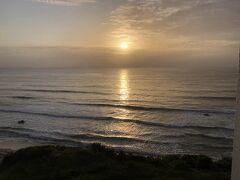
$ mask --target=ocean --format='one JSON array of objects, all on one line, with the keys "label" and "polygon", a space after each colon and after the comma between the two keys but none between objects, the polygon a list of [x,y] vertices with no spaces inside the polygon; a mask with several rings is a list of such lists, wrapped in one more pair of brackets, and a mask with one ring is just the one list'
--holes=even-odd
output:
[{"label": "ocean", "polygon": [[[15,149],[31,145],[38,145],[55,144],[71,146],[80,146],[91,143],[100,143],[114,148],[136,153],[157,155],[166,154],[200,154],[215,157],[231,156],[233,143],[234,113],[237,73],[237,69],[195,70],[163,67],[161,68],[131,68],[121,69],[115,68],[103,69],[34,69],[30,70],[20,69],[15,70],[5,69],[0,69],[0,148],[10,148]],[[24,124],[17,123],[24,119]]]}]

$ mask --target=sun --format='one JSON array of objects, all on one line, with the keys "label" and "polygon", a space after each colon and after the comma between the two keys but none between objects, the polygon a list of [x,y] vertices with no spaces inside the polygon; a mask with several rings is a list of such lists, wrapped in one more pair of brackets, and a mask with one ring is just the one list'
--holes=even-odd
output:
[{"label": "sun", "polygon": [[123,42],[120,43],[120,48],[123,49],[127,49],[128,47],[128,43],[123,41]]}]

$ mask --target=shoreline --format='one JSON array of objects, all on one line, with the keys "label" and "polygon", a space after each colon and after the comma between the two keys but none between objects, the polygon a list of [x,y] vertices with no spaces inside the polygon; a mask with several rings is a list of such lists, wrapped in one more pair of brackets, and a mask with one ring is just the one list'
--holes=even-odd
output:
[{"label": "shoreline", "polygon": [[90,143],[82,142],[81,141],[81,145],[66,145],[51,143],[32,143],[18,144],[13,146],[9,145],[9,144],[3,148],[0,149],[0,163],[2,158],[9,153],[14,152],[16,152],[23,149],[38,147],[51,146],[60,146],[68,148],[83,149],[87,150],[94,144],[100,144],[100,145],[113,150],[117,152],[123,152],[138,156],[147,157],[151,157],[153,158],[167,156],[205,156],[215,161],[220,160],[226,158],[230,158],[231,160],[232,156],[231,155],[221,156],[214,156],[198,153],[200,154],[194,153],[171,153],[162,153],[164,154],[155,153],[140,151],[136,151],[124,148],[125,147],[115,147],[109,146],[105,144],[100,143],[96,143],[88,142]]}]

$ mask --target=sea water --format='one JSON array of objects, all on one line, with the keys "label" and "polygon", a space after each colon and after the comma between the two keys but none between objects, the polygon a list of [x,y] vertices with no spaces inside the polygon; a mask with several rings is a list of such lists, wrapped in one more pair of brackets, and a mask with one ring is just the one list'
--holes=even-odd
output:
[{"label": "sea water", "polygon": [[[73,146],[79,146],[90,143],[100,143],[115,148],[137,153],[158,155],[163,154],[202,154],[214,157],[231,156],[233,142],[234,116],[237,71],[224,69],[212,70],[187,70],[172,68],[133,68],[125,69],[110,68],[106,69],[35,69],[29,70],[17,69],[0,69],[0,144],[2,148],[14,147],[18,144],[36,145],[55,144]],[[22,124],[17,123],[22,120],[26,122]]]}]

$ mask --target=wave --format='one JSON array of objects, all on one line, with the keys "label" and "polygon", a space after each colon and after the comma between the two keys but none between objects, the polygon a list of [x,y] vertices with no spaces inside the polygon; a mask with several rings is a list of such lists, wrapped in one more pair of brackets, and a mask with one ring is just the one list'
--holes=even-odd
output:
[{"label": "wave", "polygon": [[236,100],[236,97],[232,96],[191,96],[187,97],[183,97],[185,98],[198,99],[213,100]]},{"label": "wave", "polygon": [[95,139],[103,141],[108,140],[112,141],[116,141],[136,143],[144,143],[157,144],[172,143],[170,142],[165,142],[166,139],[171,139],[175,140],[180,138],[181,139],[186,139],[186,137],[193,137],[193,136],[202,138],[203,137],[209,139],[222,141],[225,140],[230,143],[233,143],[233,139],[232,138],[222,137],[213,136],[201,134],[197,134],[185,133],[187,134],[179,135],[161,135],[159,138],[161,139],[158,141],[154,140],[150,140],[135,138],[131,137],[113,136],[109,136],[94,134],[82,134],[72,135],[68,135],[68,137],[79,139]]},{"label": "wave", "polygon": [[173,111],[188,112],[205,113],[225,114],[234,114],[235,111],[230,109],[219,110],[211,109],[199,109],[181,108],[176,108],[160,107],[156,107],[138,106],[129,105],[113,104],[95,103],[76,103],[62,102],[60,103],[65,103],[73,105],[83,106],[87,106],[104,107],[121,108],[129,110],[134,110],[151,111]]},{"label": "wave", "polygon": [[179,138],[183,139],[187,137],[184,135],[174,136],[176,135],[171,135],[161,136],[159,141],[142,139],[136,137],[114,136],[108,136],[96,134],[67,134],[56,132],[45,132],[28,129],[15,128],[7,127],[1,127],[0,130],[0,136],[4,136],[10,138],[20,138],[37,141],[44,143],[57,144],[76,146],[82,146],[84,142],[85,143],[89,143],[98,142],[110,144],[131,144],[131,145],[135,143],[150,144],[159,146],[160,145],[170,146],[176,144],[180,146],[187,147],[189,147],[187,146],[203,148],[201,147],[217,149],[215,148],[226,149],[232,149],[232,145],[224,145],[216,143],[217,144],[199,143],[194,143],[194,144],[186,142],[178,142],[174,141],[172,142],[166,141],[165,137],[166,138],[169,138],[175,141],[178,137]]},{"label": "wave", "polygon": [[236,91],[236,89],[232,88],[234,89],[220,89],[222,90],[218,89],[171,89],[168,91],[177,92],[182,92],[187,93],[185,92],[189,93],[187,92],[191,93],[193,92],[208,93],[220,93],[218,92],[227,93],[235,93]]},{"label": "wave", "polygon": [[114,136],[107,136],[96,134],[66,134],[58,132],[51,132],[53,133],[44,132],[28,129],[15,128],[7,127],[2,127],[4,128],[0,128],[0,136],[4,135],[8,137],[33,139],[35,140],[51,142],[57,142],[55,143],[62,142],[69,142],[73,144],[74,143],[79,143],[83,141],[96,141],[105,142],[124,143],[148,143],[157,144],[160,142],[154,141],[141,139],[132,137]]},{"label": "wave", "polygon": [[[39,140],[60,140],[59,137],[62,140],[71,139],[72,142],[77,142],[85,140],[85,141],[89,140],[90,141],[100,141],[105,142],[109,141],[114,142],[122,142],[127,143],[125,142],[132,143],[147,143],[158,144],[159,142],[151,140],[146,140],[134,137],[120,136],[113,136],[96,134],[92,133],[72,134],[66,134],[58,132],[50,132],[52,133],[39,131],[23,128],[1,127],[0,128],[0,135],[7,135],[7,137],[16,137],[29,138],[33,138]],[[181,136],[176,136],[172,135],[174,136],[165,136],[167,137],[176,138]],[[52,137],[55,136],[55,138]]]},{"label": "wave", "polygon": [[36,99],[36,97],[26,96],[12,96],[9,98],[18,99],[26,100],[25,99],[27,100],[30,99],[28,100],[32,99]]},{"label": "wave", "polygon": [[57,90],[53,89],[55,90],[49,89],[0,89],[0,91],[19,91],[32,92],[36,92],[51,93],[66,93],[81,94],[95,94],[104,95],[108,95],[111,93],[97,92],[91,91],[87,91],[71,90]]},{"label": "wave", "polygon": [[125,142],[132,143],[159,143],[155,141],[151,141],[137,138],[121,136],[108,136],[96,134],[75,134],[73,135],[65,135],[71,138],[82,140],[93,140],[104,141],[119,142],[123,143],[123,142],[127,143]]},{"label": "wave", "polygon": [[14,128],[8,127],[1,127],[0,130],[0,136],[8,137],[9,138],[22,138],[30,140],[39,141],[44,142],[42,143],[59,144],[66,145],[64,144],[73,145],[80,145],[83,143],[69,139],[57,137],[52,137],[49,133],[45,132],[37,131],[29,129]]},{"label": "wave", "polygon": [[211,149],[215,151],[216,151],[216,149],[226,150],[232,152],[233,148],[233,145],[217,145],[209,144],[197,143],[193,145],[199,148],[204,148],[202,147],[206,148]]},{"label": "wave", "polygon": [[188,136],[193,137],[197,137],[210,139],[217,140],[222,140],[220,141],[224,140],[228,141],[233,142],[233,138],[229,137],[217,136],[202,134],[188,133],[184,133]]},{"label": "wave", "polygon": [[234,130],[232,129],[227,127],[211,126],[206,126],[188,125],[179,125],[167,124],[149,121],[140,120],[128,119],[123,119],[111,117],[92,116],[81,116],[65,115],[61,115],[45,113],[31,112],[24,111],[10,110],[1,110],[0,108],[0,112],[9,113],[17,113],[34,115],[51,117],[58,118],[80,119],[96,120],[105,121],[112,121],[125,122],[132,123],[136,124],[149,126],[153,126],[171,129],[190,129],[209,130],[216,130],[232,132]]},{"label": "wave", "polygon": [[[112,93],[101,92],[93,91],[88,91],[72,90],[54,89],[20,89],[8,88],[1,88],[0,91],[17,91],[34,92],[51,93],[64,93],[81,94],[89,94],[106,95],[112,95]],[[201,99],[218,100],[234,100],[237,98],[233,96],[177,96],[174,98],[179,98],[196,99]],[[144,96],[155,97],[154,95],[145,94]],[[132,94],[135,95],[142,95],[140,94]],[[179,89],[178,91],[180,91]]]}]

